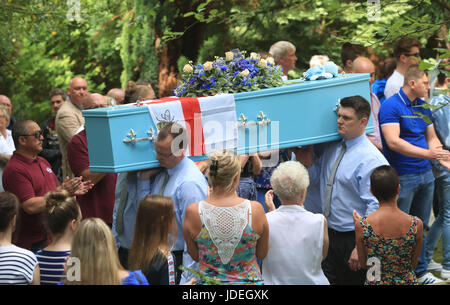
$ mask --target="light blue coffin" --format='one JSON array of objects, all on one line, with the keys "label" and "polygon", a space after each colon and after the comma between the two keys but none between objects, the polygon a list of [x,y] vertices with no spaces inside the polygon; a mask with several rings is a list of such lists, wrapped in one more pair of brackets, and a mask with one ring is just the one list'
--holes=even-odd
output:
[{"label": "light blue coffin", "polygon": [[[304,81],[296,80],[287,82],[285,86],[249,92],[235,94],[236,112],[239,128],[237,154],[250,153],[332,141],[340,138],[336,124],[337,116],[335,110],[340,99],[349,96],[360,95],[370,102],[369,74],[348,74],[333,79],[310,81]],[[149,129],[157,130],[146,106],[137,107],[136,103],[83,111],[86,128],[91,171],[96,172],[116,173],[157,167],[159,166],[154,149],[154,134],[148,134]],[[368,133],[375,132],[371,117],[365,131]],[[193,161],[205,159],[204,155],[203,157],[192,157]],[[136,135],[130,134],[131,128]],[[143,139],[135,142],[131,139]]]}]

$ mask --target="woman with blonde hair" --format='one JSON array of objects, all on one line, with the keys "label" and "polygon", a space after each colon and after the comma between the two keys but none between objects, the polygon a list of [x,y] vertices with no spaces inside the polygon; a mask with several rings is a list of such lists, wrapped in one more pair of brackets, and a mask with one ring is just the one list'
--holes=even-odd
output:
[{"label": "woman with blonde hair", "polygon": [[44,198],[46,203],[46,207],[43,216],[43,221],[51,238],[51,243],[43,249],[36,252],[36,256],[38,260],[40,269],[40,281],[41,285],[55,285],[61,282],[65,277],[64,268],[66,258],[70,255],[72,238],[75,230],[81,221],[82,216],[80,208],[74,197],[73,197],[65,190],[56,190],[46,194]]},{"label": "woman with blonde hair", "polygon": [[[200,272],[205,276],[226,284],[262,284],[263,282],[256,257],[262,259],[266,256],[268,249],[268,238],[269,230],[267,220],[263,209],[260,203],[238,197],[236,190],[239,184],[241,164],[238,156],[233,152],[222,150],[212,154],[209,159],[210,164],[208,178],[210,186],[210,192],[207,198],[201,202],[192,204],[187,208],[183,231],[188,252],[194,260],[200,263]],[[199,283],[204,284],[202,278]]]},{"label": "woman with blonde hair", "polygon": [[76,230],[71,245],[72,251],[69,259],[73,258],[75,263],[79,261],[79,273],[65,279],[65,284],[74,285],[148,285],[148,282],[140,270],[132,272],[125,270],[120,264],[116,250],[114,238],[110,229],[102,219],[98,218],[88,218],[83,220]]},{"label": "woman with blonde hair", "polygon": [[129,254],[129,268],[132,270],[142,270],[149,283],[153,285],[175,285],[174,256],[171,254],[171,250],[175,244],[176,232],[176,227],[174,205],[171,198],[157,195],[147,195],[140,202],[137,214],[134,235]]}]

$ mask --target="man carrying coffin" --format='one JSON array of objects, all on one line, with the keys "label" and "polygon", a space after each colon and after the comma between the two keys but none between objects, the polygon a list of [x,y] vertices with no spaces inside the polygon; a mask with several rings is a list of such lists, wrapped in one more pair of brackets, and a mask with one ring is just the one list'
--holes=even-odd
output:
[{"label": "man carrying coffin", "polygon": [[378,201],[370,192],[370,175],[375,168],[381,165],[388,165],[387,161],[380,151],[369,141],[365,134],[365,129],[371,114],[369,102],[359,95],[341,99],[337,122],[338,133],[344,138],[341,140],[314,146],[314,155],[312,147],[295,149],[297,160],[303,163],[309,170],[311,185],[320,184],[320,206],[319,208],[328,220],[329,248],[327,257],[322,264],[322,268],[331,285],[364,285],[366,271],[359,264],[355,241],[354,223],[352,214],[355,209],[360,215],[365,216],[377,210],[379,205]]},{"label": "man carrying coffin", "polygon": [[[173,251],[177,273],[176,283],[180,283],[181,273],[178,268],[180,264],[193,269],[195,263],[186,251],[185,244],[182,231],[186,209],[190,204],[206,199],[208,185],[206,179],[193,161],[185,156],[185,151],[188,144],[188,139],[185,129],[177,123],[167,123],[159,132],[155,143],[156,157],[163,169],[153,169],[136,173],[120,173],[116,188],[116,199],[114,211],[114,221],[113,230],[120,244],[119,253],[121,261],[125,260],[127,250],[130,246],[133,233],[138,204],[142,198],[149,194],[155,194],[173,198],[175,210],[177,230],[176,243]],[[184,272],[182,282],[189,280]]]}]

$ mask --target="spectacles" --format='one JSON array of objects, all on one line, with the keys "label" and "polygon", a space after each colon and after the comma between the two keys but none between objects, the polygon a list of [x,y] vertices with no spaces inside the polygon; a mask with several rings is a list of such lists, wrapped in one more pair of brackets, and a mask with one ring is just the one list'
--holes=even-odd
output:
[{"label": "spectacles", "polygon": [[37,131],[34,133],[30,135],[18,135],[21,136],[33,136],[37,139],[38,139],[42,138],[40,137],[43,136],[43,132],[44,131],[41,130]]},{"label": "spectacles", "polygon": [[167,158],[171,157],[173,154],[174,153],[165,154],[161,153],[157,151],[156,150],[156,155],[158,155],[162,157]]},{"label": "spectacles", "polygon": [[420,57],[420,53],[409,54],[405,53],[404,55],[409,57],[413,56],[416,57]]}]

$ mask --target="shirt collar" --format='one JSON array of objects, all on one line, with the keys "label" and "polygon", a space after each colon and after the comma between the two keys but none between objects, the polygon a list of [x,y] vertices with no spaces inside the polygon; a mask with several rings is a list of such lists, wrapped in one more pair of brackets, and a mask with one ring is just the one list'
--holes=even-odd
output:
[{"label": "shirt collar", "polygon": [[408,97],[405,93],[402,88],[401,88],[398,93],[400,97],[400,99],[404,102],[406,106],[414,106],[422,104],[423,102],[420,98],[416,98],[414,101],[410,101]]},{"label": "shirt collar", "polygon": [[170,176],[171,176],[176,172],[180,170],[180,169],[184,167],[184,163],[185,165],[187,161],[187,159],[185,156],[179,163],[172,168],[168,169],[167,170],[167,171],[169,175]]},{"label": "shirt collar", "polygon": [[16,151],[14,151],[12,155],[20,161],[24,162],[28,164],[33,164],[31,163],[37,162],[37,157],[34,159],[26,157]]},{"label": "shirt collar", "polygon": [[302,212],[307,210],[302,207],[296,204],[294,205],[282,205],[284,204],[280,205],[277,209],[278,210],[287,210],[298,211]]},{"label": "shirt collar", "polygon": [[344,143],[345,141],[346,147],[347,149],[365,140],[366,139],[366,135],[364,132],[363,134],[357,137],[347,140],[343,139]]}]

